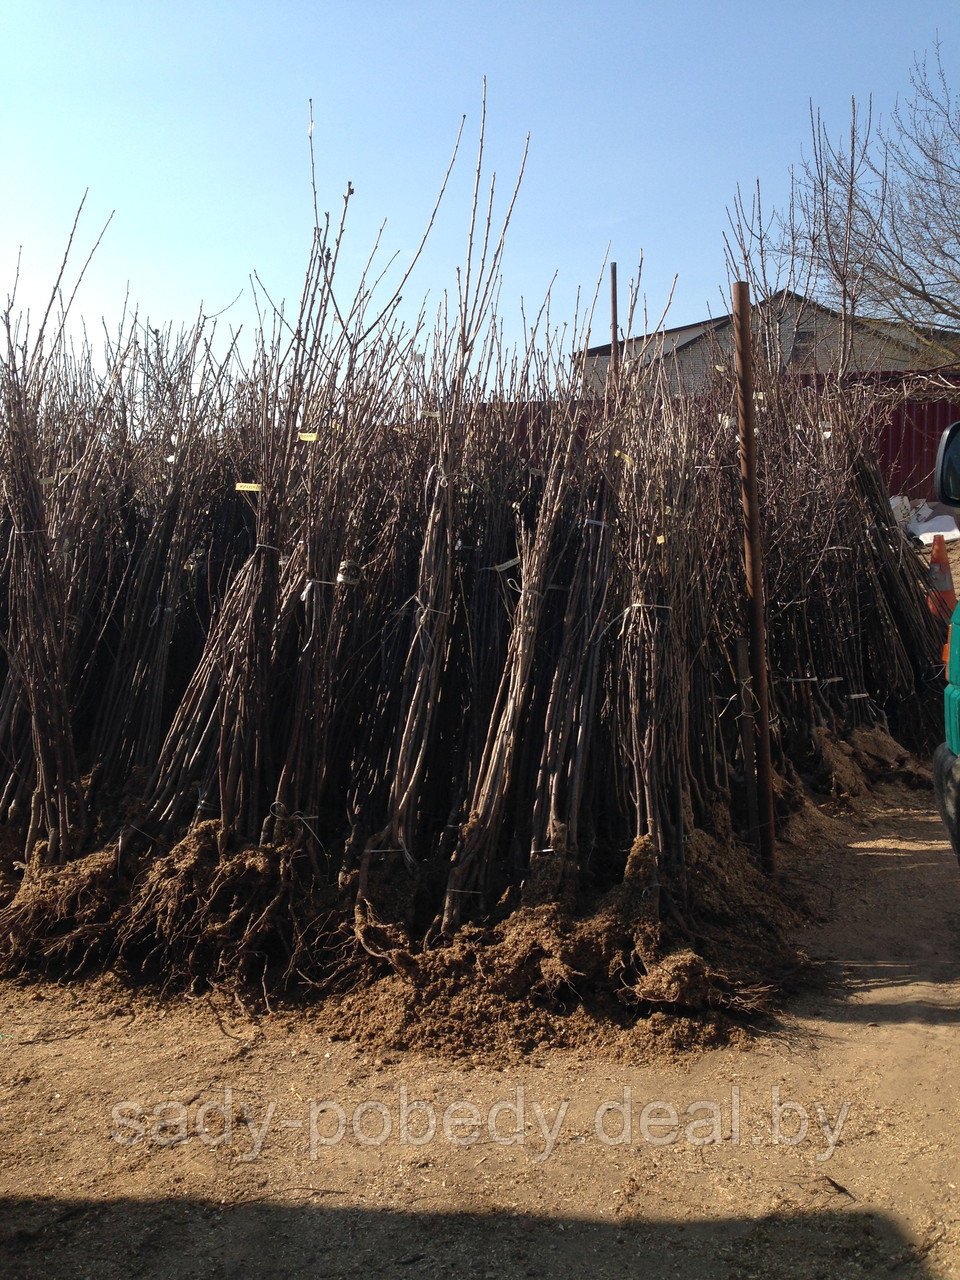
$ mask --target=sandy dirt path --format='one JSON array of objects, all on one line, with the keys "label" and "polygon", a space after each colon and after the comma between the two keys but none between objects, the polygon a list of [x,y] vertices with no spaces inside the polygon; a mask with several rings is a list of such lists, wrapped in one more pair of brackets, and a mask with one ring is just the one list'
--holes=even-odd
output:
[{"label": "sandy dirt path", "polygon": [[848,822],[848,847],[827,857],[799,847],[790,851],[784,874],[804,879],[819,918],[803,939],[810,953],[835,960],[846,987],[802,998],[778,1024],[740,1045],[689,1057],[623,1064],[554,1053],[516,1067],[375,1053],[323,1035],[319,1018],[247,1017],[234,1005],[198,1000],[159,1004],[111,987],[0,986],[0,1276],[5,1280],[294,1277],[568,1277],[795,1278],[960,1276],[960,1075],[957,1028],[960,1017],[960,874],[927,792],[895,791],[868,817]]}]

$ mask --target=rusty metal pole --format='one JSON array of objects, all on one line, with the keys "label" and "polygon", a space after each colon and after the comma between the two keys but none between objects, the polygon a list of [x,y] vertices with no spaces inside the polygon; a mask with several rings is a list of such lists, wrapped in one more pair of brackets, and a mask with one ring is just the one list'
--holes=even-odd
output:
[{"label": "rusty metal pole", "polygon": [[774,822],[763,582],[763,570],[757,478],[753,363],[751,339],[749,284],[737,281],[733,286],[735,348],[744,530],[744,546],[749,624],[751,677],[756,706],[756,764],[759,818],[758,826],[760,863],[763,871],[769,874],[774,870]]},{"label": "rusty metal pole", "polygon": [[611,341],[610,372],[612,380],[615,384],[619,370],[620,363],[617,287],[617,265],[614,261],[610,264],[611,311]]}]

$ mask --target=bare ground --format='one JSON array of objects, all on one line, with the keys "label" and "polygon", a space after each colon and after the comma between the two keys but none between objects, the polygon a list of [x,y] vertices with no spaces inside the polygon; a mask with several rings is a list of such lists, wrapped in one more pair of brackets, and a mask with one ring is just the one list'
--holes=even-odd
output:
[{"label": "bare ground", "polygon": [[[160,1002],[106,980],[75,986],[8,983],[0,988],[0,1276],[5,1280],[296,1277],[717,1277],[960,1277],[957,1024],[960,1019],[960,874],[928,792],[890,788],[845,817],[799,827],[782,852],[782,874],[803,887],[815,912],[802,940],[811,954],[834,961],[840,983],[795,1002],[781,1019],[725,1048],[680,1053],[663,1014],[661,1051],[646,1037],[635,1059],[542,1050],[518,1064],[489,1056],[455,1062],[376,1050],[325,1036],[322,1013],[253,1015],[220,998]],[[598,1137],[598,1108],[624,1102],[628,1089],[632,1131],[622,1133],[623,1112],[609,1109]],[[400,1122],[403,1098],[429,1105],[439,1127],[430,1141],[426,1105]],[[782,1112],[777,1142],[772,1118],[775,1100],[804,1108]]]}]

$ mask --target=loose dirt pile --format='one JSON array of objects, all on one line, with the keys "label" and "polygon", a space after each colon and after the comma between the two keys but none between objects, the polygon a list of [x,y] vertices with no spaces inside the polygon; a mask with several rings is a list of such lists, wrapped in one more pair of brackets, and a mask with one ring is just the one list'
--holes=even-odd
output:
[{"label": "loose dirt pile", "polygon": [[[517,1059],[543,1046],[604,1047],[609,1053],[661,1053],[726,1042],[781,1006],[786,995],[822,976],[795,941],[812,908],[790,878],[761,875],[754,853],[722,825],[719,835],[695,831],[687,843],[683,875],[670,880],[659,875],[649,839],[636,840],[627,854],[620,881],[589,901],[525,903],[536,891],[505,895],[486,924],[465,924],[453,939],[417,947],[401,927],[377,924],[374,905],[364,921],[366,949],[356,944],[351,893],[319,899],[308,878],[297,884],[297,860],[289,850],[248,846],[227,859],[217,855],[217,823],[205,823],[164,857],[136,861],[113,846],[62,867],[46,869],[17,886],[10,871],[4,948],[8,966],[74,974],[107,967],[127,980],[201,992],[220,985],[260,1002],[289,986],[287,1000],[318,1002],[329,1034],[390,1049],[422,1049],[456,1055],[493,1052]],[[846,743],[819,736],[820,764],[810,778],[822,792],[820,808],[809,802],[799,781],[778,786],[781,835],[794,850],[836,841],[844,829],[823,810],[823,795],[841,816],[872,805],[871,786],[892,778],[929,788],[929,773],[884,732],[860,730]],[[299,923],[296,935],[283,932],[292,918]]]}]

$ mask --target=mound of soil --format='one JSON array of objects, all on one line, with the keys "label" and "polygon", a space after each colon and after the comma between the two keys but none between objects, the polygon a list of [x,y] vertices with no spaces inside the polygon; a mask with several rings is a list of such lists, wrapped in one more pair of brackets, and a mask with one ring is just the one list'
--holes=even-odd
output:
[{"label": "mound of soil", "polygon": [[[626,857],[621,881],[601,893],[525,891],[504,898],[486,920],[467,924],[445,942],[413,942],[392,899],[401,888],[385,877],[357,915],[351,894],[321,881],[302,852],[281,846],[249,847],[221,854],[216,822],[202,823],[166,854],[133,853],[114,844],[64,866],[31,871],[20,883],[13,859],[0,847],[0,888],[17,886],[0,915],[0,961],[6,969],[71,973],[111,968],[128,980],[198,990],[214,984],[316,1008],[326,1032],[391,1049],[415,1048],[459,1056],[495,1050],[506,1057],[534,1054],[543,1047],[604,1045],[606,1050],[631,1056],[719,1043],[776,1009],[783,996],[815,973],[794,939],[810,911],[795,878],[761,875],[754,853],[734,835],[726,808],[717,807],[711,832],[696,830],[686,840],[683,872],[662,880],[650,841],[637,839]],[[845,743],[821,735],[816,746],[830,770],[829,811],[855,806],[876,781],[895,776],[913,785],[929,785],[925,771],[885,733],[859,730]],[[829,814],[811,803],[797,783],[778,780],[779,835],[801,849],[838,839]]]},{"label": "mound of soil", "polygon": [[507,1058],[557,1046],[581,1049],[595,1045],[626,1056],[717,1044],[739,1035],[752,1018],[775,1010],[779,998],[813,968],[805,955],[789,941],[804,916],[801,898],[787,886],[763,876],[745,845],[696,832],[689,843],[685,884],[657,885],[651,881],[652,856],[647,841],[636,841],[621,883],[580,914],[557,903],[518,907],[493,927],[465,926],[449,944],[415,954],[407,971],[390,975],[327,1001],[323,1011],[324,1027],[337,1035],[391,1049],[414,1048],[458,1056],[494,1051]]}]

